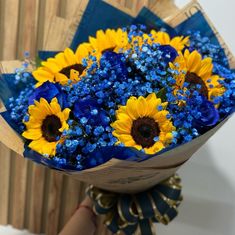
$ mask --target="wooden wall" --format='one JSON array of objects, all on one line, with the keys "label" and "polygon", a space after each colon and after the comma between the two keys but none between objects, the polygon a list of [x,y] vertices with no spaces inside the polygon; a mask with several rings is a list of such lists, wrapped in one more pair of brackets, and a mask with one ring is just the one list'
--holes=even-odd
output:
[{"label": "wooden wall", "polygon": [[[10,224],[19,229],[27,228],[34,233],[45,233],[51,235],[58,234],[58,232],[73,213],[79,203],[84,197],[84,193],[85,185],[68,177],[26,160],[8,149],[0,142],[0,224],[4,225]],[[37,50],[45,48],[50,24],[53,17],[57,16],[61,19],[72,19],[80,5],[88,0],[0,0],[0,60],[7,60],[22,59],[24,52],[29,51],[33,59]],[[149,6],[159,1],[125,0],[115,0],[114,3],[119,6],[125,7],[127,11],[135,11],[144,4]],[[102,235],[109,234],[100,222],[97,235]],[[49,44],[54,44],[53,40]],[[63,48],[53,48],[58,50]]]}]

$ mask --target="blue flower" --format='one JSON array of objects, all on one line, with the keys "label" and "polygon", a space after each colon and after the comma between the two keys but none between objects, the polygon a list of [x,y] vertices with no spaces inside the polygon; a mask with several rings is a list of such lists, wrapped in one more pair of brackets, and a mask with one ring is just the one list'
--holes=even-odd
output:
[{"label": "blue flower", "polygon": [[105,67],[113,70],[117,73],[115,74],[118,75],[122,77],[124,77],[127,75],[128,71],[127,72],[127,67],[125,64],[124,60],[124,56],[121,52],[120,54],[110,51],[105,51],[107,52],[104,52],[101,58],[100,64],[101,68],[105,68]]},{"label": "blue flower", "polygon": [[162,56],[164,60],[166,63],[173,62],[178,55],[177,51],[171,46],[169,45],[162,45],[158,47],[160,48],[158,49],[162,52]]},{"label": "blue flower", "polygon": [[75,102],[73,111],[74,115],[77,119],[82,119],[80,120],[86,119],[89,124],[97,125],[98,124],[107,125],[109,119],[107,118],[108,116],[106,112],[102,109],[101,108],[99,104],[97,103],[95,99],[87,98],[79,100],[79,99]]},{"label": "blue flower", "polygon": [[[218,123],[218,122],[220,118],[218,110],[215,107],[213,103],[206,99],[206,97],[202,96],[198,97],[196,99],[192,98],[189,103],[191,104],[193,110],[192,114],[194,118],[193,122],[193,126],[200,131],[207,130],[208,127],[211,127]],[[201,98],[201,102],[199,102],[199,98]]]},{"label": "blue flower", "polygon": [[37,100],[37,101],[41,99],[39,98],[43,98],[46,99],[49,103],[55,97],[57,98],[60,105],[63,108],[67,107],[66,96],[66,95],[61,89],[60,85],[58,84],[54,84],[49,82],[45,82],[44,84],[37,88],[35,90],[31,96],[30,96],[28,101],[29,105],[35,104],[34,103],[34,101]]}]

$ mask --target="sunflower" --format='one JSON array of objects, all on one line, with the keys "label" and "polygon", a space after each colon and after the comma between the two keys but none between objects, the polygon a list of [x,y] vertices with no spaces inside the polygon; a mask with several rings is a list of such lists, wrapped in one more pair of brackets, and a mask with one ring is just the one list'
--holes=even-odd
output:
[{"label": "sunflower", "polygon": [[177,52],[178,51],[182,51],[186,46],[189,46],[189,37],[185,37],[181,36],[174,37],[171,39],[168,33],[160,31],[158,32],[154,31],[156,30],[151,30],[151,33],[152,37],[154,43],[159,43],[161,45],[169,45],[175,48]]},{"label": "sunflower", "polygon": [[96,38],[92,37],[89,37],[89,41],[90,47],[94,52],[97,58],[100,58],[103,53],[107,51],[113,51],[118,53],[121,49],[125,49],[128,45],[128,37],[127,32],[126,32],[119,28],[120,29],[115,30],[111,29],[107,29],[105,32],[102,30],[98,30],[96,34]]},{"label": "sunflower", "polygon": [[185,82],[189,83],[188,88],[196,89],[196,85],[200,85],[199,93],[203,95],[210,100],[212,100],[212,98],[223,94],[225,88],[218,82],[223,79],[216,75],[212,75],[213,67],[212,59],[208,57],[203,59],[200,53],[196,51],[196,50],[190,53],[189,50],[185,50],[184,54],[180,53],[173,63],[169,64],[171,68],[179,71],[179,73],[176,77],[176,86],[177,84],[176,92],[178,89],[182,89]]},{"label": "sunflower", "polygon": [[68,130],[69,127],[66,121],[68,120],[70,109],[67,108],[62,111],[57,99],[58,98],[53,98],[49,104],[44,98],[41,98],[39,102],[35,100],[35,104],[30,106],[28,110],[29,114],[29,121],[25,123],[26,127],[26,131],[21,135],[27,139],[32,140],[29,147],[35,151],[43,155],[55,156],[56,152],[56,145],[62,141],[61,135],[64,130]]},{"label": "sunflower", "polygon": [[41,86],[44,82],[49,81],[54,83],[58,82],[63,85],[67,84],[70,79],[72,82],[76,82],[80,80],[82,76],[84,76],[86,72],[86,70],[82,63],[83,58],[85,58],[89,55],[89,51],[87,46],[85,45],[80,45],[77,50],[75,54],[71,49],[67,48],[62,52],[57,54],[54,58],[50,58],[46,61],[42,62],[42,66],[33,72],[33,77],[39,82],[36,84],[36,88],[37,87]]},{"label": "sunflower", "polygon": [[166,110],[167,102],[162,103],[161,99],[157,98],[155,93],[151,93],[147,98],[141,96],[137,98],[135,97],[130,97],[127,102],[126,106],[120,106],[116,113],[117,120],[110,125],[114,128],[113,134],[118,140],[126,146],[135,148],[139,150],[143,149],[148,154],[153,154],[161,150],[167,146],[171,142],[173,138],[172,132],[175,128],[172,123],[168,118],[169,112]]}]

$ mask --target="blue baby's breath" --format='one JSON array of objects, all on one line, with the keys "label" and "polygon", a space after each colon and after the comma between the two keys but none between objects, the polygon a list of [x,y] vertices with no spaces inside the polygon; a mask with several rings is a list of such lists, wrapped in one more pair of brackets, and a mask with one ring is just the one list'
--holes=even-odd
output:
[{"label": "blue baby's breath", "polygon": [[[56,156],[52,158],[57,167],[72,166],[79,170],[100,164],[107,160],[100,151],[104,148],[117,145],[117,139],[113,134],[114,129],[111,124],[116,121],[118,107],[126,105],[128,99],[133,96],[137,97],[141,96],[146,97],[153,92],[159,94],[164,88],[164,95],[159,95],[161,102],[167,102],[168,106],[159,105],[155,108],[157,112],[165,111],[170,112],[164,116],[175,125],[175,131],[172,132],[173,138],[170,146],[173,147],[178,144],[187,143],[209,129],[206,129],[216,124],[235,110],[235,74],[228,67],[228,61],[221,47],[212,44],[208,37],[204,37],[198,32],[190,32],[190,42],[189,51],[199,50],[203,58],[210,56],[213,60],[213,72],[223,78],[219,82],[224,88],[224,93],[218,96],[211,95],[210,100],[199,93],[203,85],[184,82],[180,87],[176,81],[176,75],[186,75],[187,71],[180,71],[180,65],[174,62],[179,53],[175,48],[169,45],[162,45],[155,43],[151,33],[148,40],[143,38],[146,27],[133,25],[125,29],[128,34],[128,40],[132,46],[119,51],[105,51],[97,58],[95,50],[87,59],[83,58],[82,63],[86,68],[86,74],[79,82],[75,83],[71,80],[63,86],[56,83],[46,82],[35,90],[31,75],[27,70],[29,65],[27,61],[16,72],[14,84],[28,84],[20,93],[18,97],[9,98],[8,105],[10,112],[10,116],[22,132],[26,129],[22,121],[29,122],[29,117],[27,113],[29,104],[33,104],[41,98],[45,98],[49,103],[55,96],[62,108],[69,107],[71,111],[68,121],[69,129],[64,131],[56,140],[63,139],[56,145]],[[153,142],[162,141],[157,135]],[[174,64],[175,68],[170,67],[169,63]],[[213,80],[209,79],[204,83],[209,83]],[[120,143],[119,147],[124,147],[124,143]],[[210,84],[209,89],[214,87]],[[141,36],[143,40],[138,40]]]}]

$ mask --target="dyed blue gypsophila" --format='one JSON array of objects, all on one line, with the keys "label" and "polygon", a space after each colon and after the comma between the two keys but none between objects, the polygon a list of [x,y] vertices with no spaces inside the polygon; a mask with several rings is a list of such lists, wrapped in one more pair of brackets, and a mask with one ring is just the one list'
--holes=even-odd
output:
[{"label": "dyed blue gypsophila", "polygon": [[190,35],[190,44],[189,51],[197,50],[205,57],[211,57],[213,61],[214,68],[213,69],[213,73],[218,75],[225,79],[220,82],[225,88],[226,92],[221,96],[213,98],[213,103],[219,105],[219,113],[221,118],[224,118],[234,112],[235,108],[235,89],[234,84],[235,78],[235,74],[232,70],[228,69],[229,65],[228,60],[223,49],[219,46],[212,43],[208,37],[204,37],[198,32],[190,32],[189,30],[188,34]]},{"label": "dyed blue gypsophila", "polygon": [[[131,49],[124,51],[120,54],[108,51],[103,54],[99,66],[95,58],[91,57],[94,62],[88,70],[87,76],[78,83],[66,88],[68,95],[68,101],[70,106],[74,106],[74,116],[77,118],[68,134],[67,132],[65,137],[71,140],[71,145],[61,145],[61,157],[64,152],[71,156],[81,155],[85,156],[100,147],[112,146],[117,140],[112,135],[112,129],[108,125],[115,120],[115,110],[117,110],[119,105],[125,105],[127,100],[131,96],[146,96],[153,92],[160,94],[160,90],[164,87],[164,97],[163,101],[169,101],[168,109],[170,113],[176,129],[172,145],[179,143],[184,143],[190,141],[199,135],[197,128],[195,124],[195,119],[200,120],[201,116],[205,110],[201,110],[202,107],[200,102],[196,102],[192,105],[188,105],[188,101],[186,97],[190,95],[183,90],[178,92],[177,96],[173,95],[172,87],[175,83],[174,75],[179,71],[169,69],[168,63],[173,61],[178,54],[171,46],[162,46],[155,44],[149,45],[146,41],[140,47],[137,41],[136,45]],[[135,28],[132,28],[129,33],[130,41],[133,36],[141,36],[143,33]],[[191,97],[197,101],[202,98],[198,92],[194,92]],[[179,106],[175,104],[178,99],[185,100],[186,106]],[[104,117],[107,117],[107,122],[103,123]],[[79,126],[78,132],[76,134],[76,126]],[[194,88],[200,90],[200,86]],[[76,151],[74,145],[78,146]],[[214,120],[215,123],[219,120]]]},{"label": "dyed blue gypsophila", "polygon": [[190,45],[189,50],[191,51],[196,50],[204,57],[211,57],[214,63],[215,62],[216,62],[226,67],[228,67],[229,66],[227,57],[225,55],[223,48],[221,48],[221,46],[212,44],[208,37],[203,37],[199,31],[195,32],[188,31],[187,34],[190,35]]},{"label": "dyed blue gypsophila", "polygon": [[[138,96],[142,95],[145,96],[153,92],[157,92],[168,84],[171,84],[167,90],[172,91],[171,85],[176,84],[171,71],[167,71],[168,67],[168,62],[171,57],[175,58],[175,52],[173,48],[167,55],[166,49],[162,51],[160,45],[154,44],[151,46],[146,43],[141,48],[136,46],[134,51],[130,50],[118,55],[115,52],[107,53],[101,58],[100,67],[94,62],[95,65],[89,70],[86,78],[73,86],[68,88],[69,92],[68,101],[72,106],[76,102],[77,98],[74,97],[84,98],[88,98],[90,97],[96,99],[98,104],[103,106],[109,110],[109,115],[112,117],[119,104],[124,105],[129,97],[133,95]],[[116,55],[120,60],[116,60],[116,64],[114,67],[110,62]],[[117,74],[122,74],[122,76],[118,76]],[[140,50],[145,47],[144,51]],[[124,60],[126,64],[122,64]],[[94,68],[96,68],[94,73]],[[167,48],[168,52],[169,48]]]},{"label": "dyed blue gypsophila", "polygon": [[24,121],[28,121],[29,119],[29,118],[27,114],[28,108],[28,100],[30,96],[33,92],[33,87],[28,86],[28,87],[21,91],[18,97],[16,98],[13,97],[9,99],[8,106],[9,107],[8,109],[10,113],[10,116],[15,125],[17,126],[19,131],[22,132],[25,130],[25,125],[21,122]]},{"label": "dyed blue gypsophila", "polygon": [[[105,147],[114,146],[117,140],[112,134],[113,129],[109,125],[115,121],[115,113],[119,105],[126,105],[127,100],[132,96],[146,96],[154,92],[161,98],[163,102],[168,102],[167,110],[171,113],[166,117],[172,120],[176,130],[173,134],[174,138],[170,147],[176,146],[176,144],[189,142],[203,132],[204,127],[215,125],[219,120],[219,116],[223,118],[234,111],[235,93],[235,86],[234,82],[235,76],[231,71],[215,63],[214,66],[214,72],[224,78],[222,85],[226,88],[226,92],[220,97],[213,98],[213,103],[204,100],[200,93],[201,86],[195,86],[193,92],[188,90],[189,84],[185,83],[182,89],[175,94],[173,88],[176,83],[174,76],[180,72],[169,68],[169,62],[173,62],[178,54],[174,48],[168,45],[163,46],[156,43],[148,44],[147,40],[140,45],[138,41],[134,42],[134,46],[130,49],[116,53],[108,50],[103,53],[99,62],[94,55],[88,58],[94,63],[90,64],[83,60],[83,66],[89,65],[87,71],[87,75],[81,79],[78,83],[65,86],[56,85],[48,82],[45,83],[34,92],[32,88],[28,90],[24,90],[17,100],[11,100],[11,104],[13,119],[20,123],[23,118],[27,120],[27,116],[24,117],[28,107],[28,98],[30,103],[43,97],[49,101],[54,97],[57,97],[62,107],[69,107],[72,111],[68,120],[69,130],[64,131],[61,137],[65,140],[63,144],[58,144],[56,150],[57,154],[54,160],[58,166],[71,165],[80,170],[87,167],[102,163],[106,160],[100,151],[93,151]],[[200,34],[196,33],[191,36],[191,43],[190,50],[198,49],[205,56],[211,56],[217,61],[221,60],[220,56],[222,55],[220,49],[210,43],[207,39],[203,39],[203,45],[200,45]],[[130,41],[135,37],[142,36],[144,32],[135,26],[131,26],[128,35]],[[214,104],[220,104],[219,115],[215,108]],[[178,105],[178,100],[182,101],[183,105]],[[161,110],[164,108],[160,106],[157,108]],[[60,95],[66,92],[66,96]]]},{"label": "dyed blue gypsophila", "polygon": [[16,68],[15,71],[15,77],[14,81],[13,81],[16,86],[25,85],[33,83],[35,83],[35,82],[33,78],[29,68],[31,64],[33,67],[33,62],[29,60],[30,55],[29,52],[25,52],[24,55],[24,61],[22,62],[22,66],[20,68]]},{"label": "dyed blue gypsophila", "polygon": [[[99,65],[94,58],[90,57],[94,62],[88,70],[87,76],[78,83],[71,86],[65,87],[68,97],[68,102],[70,107],[74,107],[73,110],[74,119],[69,122],[71,129],[67,132],[63,134],[66,136],[66,141],[70,140],[68,144],[61,145],[57,150],[57,155],[62,157],[66,153],[67,156],[77,156],[77,154],[84,156],[88,155],[98,148],[101,147],[113,146],[118,140],[112,135],[112,128],[108,125],[115,120],[115,112],[120,104],[125,105],[127,100],[131,96],[145,96],[153,92],[158,92],[161,88],[171,84],[166,89],[168,93],[172,94],[172,88],[170,88],[175,82],[172,71],[167,71],[169,61],[173,61],[178,53],[170,46],[163,47],[158,44],[148,45],[146,41],[140,48],[137,44],[133,50],[126,51],[119,54],[109,51],[105,52],[101,58]],[[79,131],[76,130],[77,126]]]},{"label": "dyed blue gypsophila", "polygon": [[[113,137],[112,133],[112,129],[107,127],[105,128],[97,123],[97,125],[88,125],[87,123],[77,122],[73,120],[69,120],[70,130],[63,133],[66,138],[64,145],[57,145],[57,156],[60,158],[66,158],[69,164],[77,166],[79,168],[83,167],[88,164],[85,162],[89,160],[85,157],[92,152],[96,149],[100,147],[113,146],[117,140]],[[91,135],[92,132],[95,135]],[[78,160],[78,156],[80,156]]]},{"label": "dyed blue gypsophila", "polygon": [[11,119],[19,132],[23,132],[25,129],[25,125],[21,122],[23,121],[27,121],[29,117],[28,117],[27,113],[28,107],[28,102],[29,98],[33,93],[35,91],[34,88],[35,81],[33,78],[32,74],[28,72],[28,69],[29,63],[26,59],[22,64],[21,68],[16,69],[15,80],[14,78],[13,82],[17,89],[16,90],[17,92],[20,91],[18,95],[14,94],[11,95],[13,95],[8,101],[6,105],[10,115]]},{"label": "dyed blue gypsophila", "polygon": [[225,87],[225,91],[223,95],[221,97],[217,97],[214,101],[215,103],[219,104],[219,111],[220,115],[222,118],[226,117],[235,111],[235,73],[229,69],[226,68],[219,64],[215,63],[214,64],[214,73],[218,74],[221,77],[225,79],[221,81],[221,84]]}]

